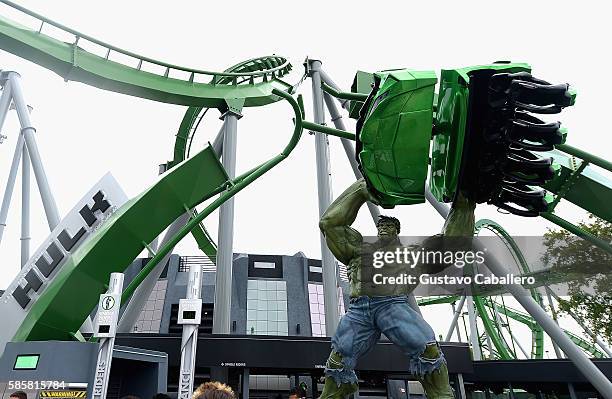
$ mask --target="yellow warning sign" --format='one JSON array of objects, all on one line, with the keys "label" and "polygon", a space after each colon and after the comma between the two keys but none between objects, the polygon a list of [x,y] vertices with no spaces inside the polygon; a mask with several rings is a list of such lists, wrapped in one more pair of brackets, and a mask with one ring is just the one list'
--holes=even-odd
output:
[{"label": "yellow warning sign", "polygon": [[44,391],[41,391],[39,397],[42,398],[86,398],[86,391],[78,390],[55,390],[53,391],[48,390]]}]

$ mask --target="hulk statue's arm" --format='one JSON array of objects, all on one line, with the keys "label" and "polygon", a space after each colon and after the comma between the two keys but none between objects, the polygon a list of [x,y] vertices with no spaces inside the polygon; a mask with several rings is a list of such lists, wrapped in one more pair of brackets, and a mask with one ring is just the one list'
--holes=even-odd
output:
[{"label": "hulk statue's arm", "polygon": [[467,198],[460,191],[453,202],[448,216],[445,221],[442,234],[448,237],[467,237],[471,238],[473,236],[475,227],[475,214],[476,202]]},{"label": "hulk statue's arm", "polygon": [[327,245],[336,258],[341,262],[348,265],[351,259],[359,256],[359,249],[363,241],[362,235],[356,230],[350,227],[355,220],[359,210],[365,202],[372,199],[372,196],[368,190],[364,179],[360,179],[347,188],[328,208],[321,218],[319,226],[326,239]]},{"label": "hulk statue's arm", "polygon": [[[459,192],[452,204],[449,214],[446,219],[441,233],[428,238],[423,241],[422,247],[427,250],[446,251],[444,250],[457,251],[471,249],[475,226],[475,214],[476,202],[469,199],[460,192]],[[442,263],[424,263],[419,266],[421,271],[432,274],[437,274],[450,266],[450,264]],[[444,237],[451,237],[451,240],[445,240]]]}]

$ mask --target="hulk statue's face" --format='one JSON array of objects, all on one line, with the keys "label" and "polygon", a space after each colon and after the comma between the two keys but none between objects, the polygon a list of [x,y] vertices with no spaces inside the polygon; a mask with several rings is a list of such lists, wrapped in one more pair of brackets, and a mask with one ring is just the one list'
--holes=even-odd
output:
[{"label": "hulk statue's face", "polygon": [[398,233],[398,232],[394,223],[390,221],[388,222],[380,222],[377,226],[378,233],[378,237],[387,239],[388,238],[392,238],[397,237]]}]

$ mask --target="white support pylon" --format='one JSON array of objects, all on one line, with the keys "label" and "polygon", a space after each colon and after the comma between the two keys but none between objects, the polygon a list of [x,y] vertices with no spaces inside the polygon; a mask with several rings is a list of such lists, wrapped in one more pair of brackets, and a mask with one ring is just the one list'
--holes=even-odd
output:
[{"label": "white support pylon", "polygon": [[190,265],[189,278],[187,289],[187,294],[185,299],[181,299],[179,303],[178,324],[183,325],[181,348],[181,361],[179,378],[178,399],[189,399],[193,393],[194,383],[194,373],[196,360],[197,344],[199,327],[201,320],[201,310],[202,306],[201,293],[201,283],[202,269],[200,265]]}]

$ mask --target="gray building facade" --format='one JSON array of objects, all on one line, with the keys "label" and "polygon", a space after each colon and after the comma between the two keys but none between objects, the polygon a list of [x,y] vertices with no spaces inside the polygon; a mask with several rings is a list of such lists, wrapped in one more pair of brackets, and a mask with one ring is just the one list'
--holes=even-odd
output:
[{"label": "gray building facade", "polygon": [[[320,260],[308,258],[300,252],[294,255],[267,255],[238,253],[234,254],[232,284],[231,313],[231,334],[250,335],[326,336],[322,281],[322,268]],[[202,266],[202,294],[203,306],[200,333],[211,333],[214,308],[215,266],[206,256],[183,256],[173,255],[170,259],[148,300],[134,328],[133,333],[180,333],[182,329],[177,323],[177,317],[179,300],[185,297],[190,264],[196,264]],[[348,282],[345,265],[338,265],[338,280],[339,312],[341,316],[348,305]],[[149,259],[139,259],[127,269],[125,275],[126,281],[130,281],[146,263]]]}]

